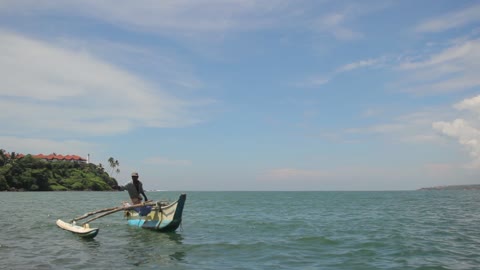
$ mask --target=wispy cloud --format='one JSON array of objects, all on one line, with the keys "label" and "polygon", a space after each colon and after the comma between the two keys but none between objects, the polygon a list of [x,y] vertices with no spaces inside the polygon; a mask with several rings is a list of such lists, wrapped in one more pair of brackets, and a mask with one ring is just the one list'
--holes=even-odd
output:
[{"label": "wispy cloud", "polygon": [[97,58],[86,50],[78,51],[63,48],[41,41],[32,39],[10,32],[0,31],[0,69],[2,76],[0,83],[0,106],[5,113],[0,114],[0,118],[5,134],[16,135],[25,133],[34,134],[65,134],[104,135],[125,132],[137,126],[158,127],[167,127],[191,125],[200,121],[190,113],[189,109],[199,103],[176,98],[160,86],[152,83],[116,66]]},{"label": "wispy cloud", "polygon": [[400,54],[395,57],[387,55],[355,61],[338,67],[331,72],[308,77],[296,86],[307,87],[317,87],[334,80],[337,75],[344,73],[353,72],[357,70],[383,68],[395,71],[399,78],[396,82],[391,82],[389,88],[396,89],[396,91],[408,93],[416,95],[427,95],[440,94],[470,90],[476,87],[480,86],[480,78],[477,74],[480,69],[480,39],[466,37],[447,42],[445,46],[440,49],[434,50],[430,49],[426,51],[418,53],[419,55],[411,56],[404,54]]},{"label": "wispy cloud", "polygon": [[456,139],[460,145],[468,151],[473,161],[467,166],[471,168],[480,168],[480,128],[477,123],[480,116],[480,95],[478,96],[466,99],[454,105],[454,108],[466,111],[466,118],[458,118],[452,121],[437,121],[432,124],[433,129],[449,137]]},{"label": "wispy cloud", "polygon": [[383,56],[375,59],[374,58],[352,62],[344,65],[337,68],[332,72],[325,74],[311,76],[307,78],[302,81],[295,84],[295,86],[300,87],[319,87],[330,82],[332,80],[338,75],[343,73],[352,72],[356,70],[368,68],[373,68],[381,66],[387,61],[387,58]]},{"label": "wispy cloud", "polygon": [[291,26],[304,28],[308,26],[315,32],[329,33],[338,40],[347,41],[362,38],[364,34],[354,29],[354,23],[357,18],[384,8],[386,4],[355,5],[351,4],[337,11],[328,11],[319,17],[317,12],[311,12],[319,6],[323,6],[330,1],[308,1],[278,0],[274,2],[253,0],[234,0],[230,1],[216,0],[203,0],[191,1],[187,0],[161,1],[144,0],[119,2],[114,0],[97,1],[89,0],[73,0],[69,1],[53,0],[41,3],[34,0],[17,1],[13,0],[5,0],[0,3],[1,7],[0,13],[37,15],[56,13],[80,15],[109,23],[125,29],[166,35],[188,37],[220,37],[231,32],[244,31],[252,31],[275,28],[279,29]]},{"label": "wispy cloud", "polygon": [[200,36],[211,33],[225,33],[229,31],[235,31],[252,30],[272,27],[283,21],[288,17],[293,16],[298,12],[297,1],[278,0],[273,3],[267,1],[241,0],[226,1],[220,0],[204,0],[190,1],[186,0],[164,1],[141,0],[135,1],[118,1],[112,0],[98,1],[88,0],[84,1],[76,0],[69,1],[51,0],[45,3],[32,0],[21,1],[9,0],[3,0],[2,5],[3,11],[18,12],[33,11],[37,14],[55,12],[79,14],[102,21],[108,22],[127,29],[132,29],[149,32],[183,36]]},{"label": "wispy cloud", "polygon": [[396,57],[387,55],[354,61],[338,67],[331,72],[308,77],[302,82],[295,85],[305,87],[316,87],[321,86],[333,80],[338,75],[344,73],[353,72],[357,70],[383,68],[395,71],[400,79],[395,82],[391,82],[389,88],[395,89],[400,92],[410,93],[416,95],[429,95],[470,90],[476,87],[480,86],[480,78],[477,74],[480,69],[480,39],[469,37],[464,37],[453,40],[451,40],[442,45],[437,46],[437,49],[431,48],[415,55],[399,54]]},{"label": "wispy cloud", "polygon": [[383,62],[382,59],[378,58],[380,59],[372,59],[362,60],[355,62],[349,63],[337,69],[337,73],[346,72],[361,68],[372,67],[370,66],[375,66]]},{"label": "wispy cloud", "polygon": [[455,11],[427,20],[416,26],[415,31],[420,32],[440,32],[465,26],[474,23],[480,22],[480,4],[473,4],[475,5],[468,6],[461,10]]},{"label": "wispy cloud", "polygon": [[367,4],[364,3],[360,4],[353,2],[348,3],[342,7],[337,7],[337,9],[333,11],[327,11],[326,13],[322,14],[315,19],[312,24],[312,28],[317,32],[330,34],[332,36],[337,40],[347,42],[365,38],[366,34],[361,31],[358,26],[357,21],[362,18],[390,7],[392,3],[388,1],[376,2],[375,1]]},{"label": "wispy cloud", "polygon": [[388,139],[388,140],[406,143],[427,143],[438,144],[443,143],[442,137],[432,130],[431,126],[432,122],[439,121],[437,120],[452,114],[450,111],[447,111],[442,108],[432,108],[399,116],[386,123],[381,123],[374,125],[356,128],[345,129],[344,134],[348,136],[365,135],[378,135]]},{"label": "wispy cloud", "polygon": [[346,130],[347,133],[366,133],[364,134],[373,133],[388,133],[397,132],[401,130],[403,130],[407,127],[403,124],[380,124],[378,125],[371,126],[364,128],[351,128]]},{"label": "wispy cloud", "polygon": [[319,87],[323,85],[328,83],[331,79],[330,76],[332,75],[321,75],[317,76],[312,76],[294,84],[295,87],[306,88],[314,88]]},{"label": "wispy cloud", "polygon": [[381,115],[381,114],[383,110],[379,109],[367,108],[369,109],[367,109],[361,113],[362,116],[367,118],[376,116]]},{"label": "wispy cloud", "polygon": [[179,53],[152,43],[139,45],[131,41],[122,41],[124,42],[110,40],[106,37],[95,38],[63,37],[53,39],[50,43],[54,43],[58,46],[71,51],[85,51],[100,58],[105,61],[115,64],[137,68],[142,67],[142,75],[149,76],[156,81],[161,83],[165,88],[170,87],[177,89],[190,91],[191,90],[198,90],[204,87],[202,81],[196,78],[192,64],[186,61],[184,56],[180,55]]},{"label": "wispy cloud", "polygon": [[480,68],[480,40],[475,39],[465,41],[459,44],[455,44],[437,53],[427,55],[424,59],[416,61],[405,61],[399,64],[398,69],[403,77],[399,87],[405,92],[421,95],[430,94],[436,94],[450,92],[467,90],[480,86],[480,78],[477,73]]},{"label": "wispy cloud", "polygon": [[345,41],[358,39],[363,37],[363,34],[352,29],[346,26],[346,21],[352,18],[346,13],[331,13],[317,20],[314,24],[314,28],[318,31],[327,32],[333,35],[336,39]]}]

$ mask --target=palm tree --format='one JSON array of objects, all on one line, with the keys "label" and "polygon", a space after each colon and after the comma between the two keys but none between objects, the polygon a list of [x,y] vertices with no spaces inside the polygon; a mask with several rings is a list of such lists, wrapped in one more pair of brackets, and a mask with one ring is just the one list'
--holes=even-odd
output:
[{"label": "palm tree", "polygon": [[17,156],[15,152],[11,152],[10,154],[3,149],[0,149],[0,165],[3,166],[9,163],[14,163],[15,160]]},{"label": "palm tree", "polygon": [[6,151],[4,149],[0,149],[0,166],[4,166],[7,162],[7,160]]},{"label": "palm tree", "polygon": [[115,166],[115,162],[113,157],[111,157],[108,159],[109,165],[110,163],[111,170],[110,175],[111,175]]},{"label": "palm tree", "polygon": [[[114,159],[115,158],[111,157],[108,160],[108,161],[110,164],[111,169],[110,174],[111,176],[115,170],[116,167],[119,167],[119,161]],[[119,173],[119,169],[117,169],[117,174]]]}]

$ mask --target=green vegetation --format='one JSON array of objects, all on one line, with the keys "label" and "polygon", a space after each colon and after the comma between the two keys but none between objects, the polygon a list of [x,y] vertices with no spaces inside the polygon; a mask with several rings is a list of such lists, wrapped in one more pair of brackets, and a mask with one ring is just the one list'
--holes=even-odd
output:
[{"label": "green vegetation", "polygon": [[55,161],[51,162],[34,158],[30,155],[20,158],[16,158],[14,153],[8,154],[3,150],[0,149],[0,191],[15,191],[19,190],[30,191],[59,191],[76,190],[81,191],[85,190],[102,191],[119,190],[118,184],[115,178],[109,176],[101,165],[81,163],[66,161]]}]

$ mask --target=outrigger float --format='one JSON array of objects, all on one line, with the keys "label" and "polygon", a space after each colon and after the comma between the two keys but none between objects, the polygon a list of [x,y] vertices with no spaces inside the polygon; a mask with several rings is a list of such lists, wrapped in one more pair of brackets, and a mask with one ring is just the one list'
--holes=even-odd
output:
[{"label": "outrigger float", "polygon": [[[165,202],[161,201],[149,202],[133,205],[124,204],[123,206],[117,207],[107,208],[90,212],[66,222],[60,219],[58,219],[56,223],[58,227],[71,232],[84,238],[93,238],[99,233],[99,228],[91,228],[89,222],[97,219],[124,210],[124,216],[129,225],[161,232],[171,232],[176,230],[181,224],[184,205],[186,200],[186,194],[181,194],[178,200],[172,203]],[[79,224],[76,222],[88,217],[92,217],[89,219]]]}]

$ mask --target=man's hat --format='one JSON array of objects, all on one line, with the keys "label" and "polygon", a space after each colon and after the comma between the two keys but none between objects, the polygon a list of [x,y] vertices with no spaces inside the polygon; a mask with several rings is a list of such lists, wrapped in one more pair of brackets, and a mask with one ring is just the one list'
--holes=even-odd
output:
[{"label": "man's hat", "polygon": [[139,176],[137,172],[132,172],[131,176],[137,176],[138,177]]}]

